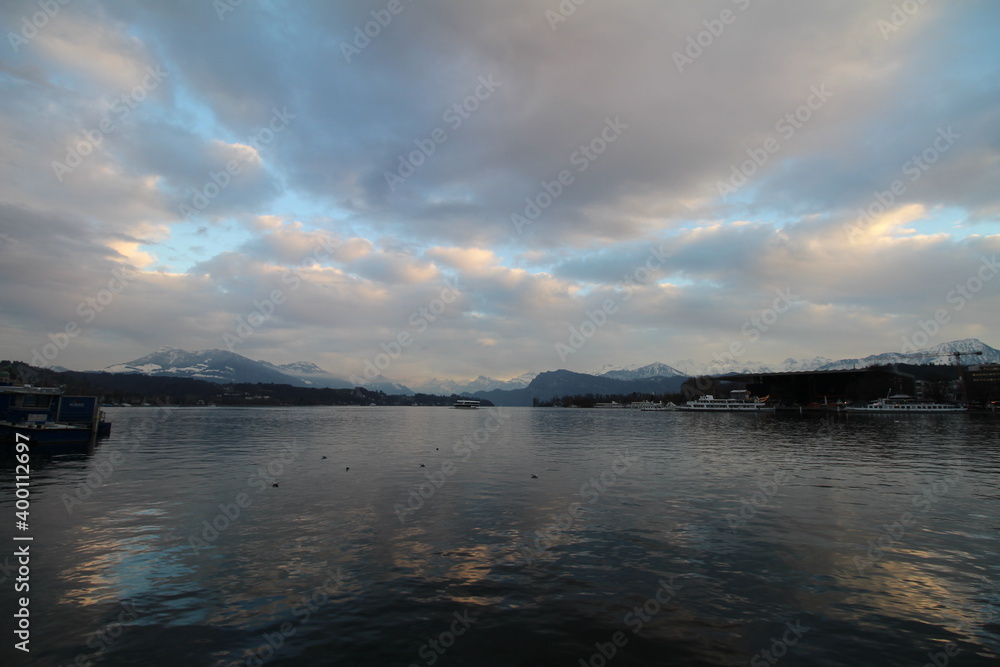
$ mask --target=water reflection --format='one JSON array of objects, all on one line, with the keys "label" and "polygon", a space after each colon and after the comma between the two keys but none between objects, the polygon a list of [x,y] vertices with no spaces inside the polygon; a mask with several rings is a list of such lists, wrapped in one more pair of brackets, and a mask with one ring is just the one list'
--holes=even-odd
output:
[{"label": "water reflection", "polygon": [[[683,664],[746,664],[792,621],[811,628],[781,664],[912,664],[946,641],[961,647],[963,665],[991,664],[998,657],[997,625],[984,614],[1000,576],[1000,457],[997,420],[939,415],[898,419],[787,419],[757,416],[513,409],[490,432],[487,413],[427,408],[190,410],[138,446],[113,436],[91,457],[52,458],[39,464],[33,509],[45,555],[33,570],[33,612],[46,645],[37,664],[70,664],[96,630],[110,623],[128,600],[139,615],[95,663],[119,664],[145,654],[145,664],[234,664],[258,653],[266,635],[293,629],[269,663],[339,660],[339,664],[427,664],[418,651],[466,609],[479,620],[440,659],[443,664],[577,664],[616,632],[625,632],[629,642],[614,659],[616,665],[661,663],[666,655]],[[677,592],[637,633],[626,619],[673,577]],[[69,512],[62,497],[75,491],[114,452],[122,452],[121,464]],[[143,411],[119,410],[113,415],[123,435]],[[902,532],[893,527],[907,511],[913,518]],[[479,449],[461,448],[479,433]],[[335,586],[325,587],[333,572],[342,573]]]}]

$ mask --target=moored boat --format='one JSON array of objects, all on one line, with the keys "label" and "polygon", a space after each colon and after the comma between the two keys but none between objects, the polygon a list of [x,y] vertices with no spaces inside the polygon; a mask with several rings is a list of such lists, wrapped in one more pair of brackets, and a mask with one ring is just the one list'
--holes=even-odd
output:
[{"label": "moored boat", "polygon": [[105,421],[96,397],[78,396],[66,396],[63,389],[5,384],[0,386],[0,441],[6,442],[27,439],[35,443],[64,444],[80,444],[91,443],[99,437],[105,437],[110,434],[110,423]]},{"label": "moored boat", "polygon": [[849,406],[843,409],[847,412],[862,413],[946,413],[967,412],[967,407],[960,405],[918,400],[906,395],[899,394],[878,399],[859,406]]},{"label": "moored boat", "polygon": [[750,395],[749,390],[735,390],[730,393],[730,398],[716,398],[710,395],[705,395],[684,405],[675,407],[677,410],[686,411],[715,412],[746,412],[761,413],[774,412],[775,408],[766,404],[765,399],[759,399]]},{"label": "moored boat", "polygon": [[665,404],[661,402],[659,403],[650,403],[647,405],[642,405],[638,408],[642,411],[672,411],[676,410],[678,406],[671,402]]}]

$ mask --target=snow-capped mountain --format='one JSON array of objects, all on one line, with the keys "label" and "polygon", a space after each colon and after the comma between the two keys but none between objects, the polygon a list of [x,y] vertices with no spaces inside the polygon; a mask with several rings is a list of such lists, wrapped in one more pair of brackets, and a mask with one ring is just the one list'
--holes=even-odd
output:
[{"label": "snow-capped mountain", "polygon": [[766,373],[781,370],[762,362],[747,360],[712,360],[707,362],[684,359],[673,363],[673,367],[683,374],[690,376],[715,375],[720,375],[736,373]]},{"label": "snow-capped mountain", "polygon": [[415,392],[407,386],[394,382],[382,375],[378,375],[371,379],[365,379],[362,386],[371,391],[381,391],[389,395],[403,395],[412,396]]},{"label": "snow-capped mountain", "polygon": [[887,352],[859,358],[835,360],[819,356],[803,360],[788,358],[779,364],[769,364],[748,360],[714,360],[707,363],[687,359],[675,362],[673,366],[688,375],[712,375],[830,370],[847,370],[887,364],[938,365],[950,365],[955,363],[954,352],[981,352],[981,355],[964,354],[959,357],[961,364],[1000,363],[1000,352],[975,338],[949,342],[912,353]]},{"label": "snow-capped mountain", "polygon": [[326,371],[314,363],[303,361],[280,365],[275,365],[265,361],[259,361],[264,365],[275,369],[287,375],[300,380],[308,386],[318,388],[352,388],[356,386],[348,380],[336,376]]},{"label": "snow-capped mountain", "polygon": [[509,380],[499,380],[484,376],[480,376],[471,381],[441,380],[433,379],[414,387],[415,391],[440,395],[463,394],[470,394],[480,391],[491,391],[496,389],[507,390],[521,389],[528,386],[539,373],[527,373]]},{"label": "snow-capped mountain", "polygon": [[659,362],[655,362],[646,366],[608,370],[598,373],[599,376],[618,380],[637,380],[658,377],[673,377],[687,375],[675,368]]},{"label": "snow-capped mountain", "polygon": [[[109,373],[142,374],[152,376],[185,377],[220,383],[268,383],[315,388],[354,388],[355,384],[326,371],[314,363],[303,361],[280,365],[264,361],[256,361],[235,353],[219,349],[188,351],[170,347],[162,347],[152,353],[135,360],[106,367],[103,371]],[[393,394],[411,395],[415,393],[404,385],[396,383],[383,376],[378,376],[363,384],[366,389]]]},{"label": "snow-capped mountain", "polygon": [[[687,359],[668,364],[658,363],[623,368],[606,365],[600,372],[591,374],[570,374],[578,379],[587,377],[629,382],[669,382],[668,378],[680,378],[687,376],[853,369],[886,364],[946,365],[955,364],[954,352],[965,353],[957,358],[964,365],[992,363],[1000,364],[1000,351],[974,338],[945,343],[913,353],[887,352],[854,359],[831,360],[825,357],[802,359],[788,358],[779,364],[768,364],[747,360],[713,360],[706,363]],[[217,349],[191,352],[170,347],[163,347],[144,357],[104,368],[107,373],[130,373],[154,376],[187,377],[222,383],[271,383],[314,388],[353,388],[356,383],[331,374],[315,364],[303,361],[279,366],[266,361],[255,361],[235,353]],[[470,381],[448,380],[430,380],[412,389],[380,375],[362,383],[367,389],[386,393],[411,395],[417,392],[440,395],[463,394],[473,395],[479,392],[526,390],[541,373],[526,373],[510,380],[498,380],[483,376]]]},{"label": "snow-capped mountain", "polygon": [[827,357],[817,356],[809,359],[799,360],[792,358],[787,358],[780,364],[776,370],[783,372],[808,371],[819,369],[834,361]]},{"label": "snow-capped mountain", "polygon": [[138,374],[153,376],[186,377],[221,383],[241,382],[289,384],[295,386],[310,386],[304,382],[283,372],[273,365],[259,362],[229,351],[217,349],[197,351],[189,351],[168,347],[162,347],[152,353],[135,360],[106,367],[103,372]]},{"label": "snow-capped mountain", "polygon": [[[970,365],[992,363],[1000,363],[1000,351],[974,338],[943,343],[931,348],[927,348],[910,353],[888,352],[855,359],[844,359],[827,363],[818,367],[817,370],[836,370],[868,367],[868,366],[892,364],[935,365],[955,365],[955,353],[962,353],[957,357],[961,365]],[[969,354],[978,352],[983,354]]]}]

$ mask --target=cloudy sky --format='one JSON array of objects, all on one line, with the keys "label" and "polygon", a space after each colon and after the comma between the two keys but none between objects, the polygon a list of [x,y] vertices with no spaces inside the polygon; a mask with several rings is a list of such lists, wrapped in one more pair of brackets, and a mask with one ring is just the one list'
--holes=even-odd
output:
[{"label": "cloudy sky", "polygon": [[0,357],[88,370],[131,359],[165,345],[194,350],[220,348],[280,364],[306,359],[345,377],[376,361],[393,380],[516,376],[528,371],[729,358],[777,363],[788,357],[853,357],[975,336],[1000,348],[1000,174],[1000,5],[994,2],[690,0],[515,0],[175,1],[11,0],[0,5]]}]

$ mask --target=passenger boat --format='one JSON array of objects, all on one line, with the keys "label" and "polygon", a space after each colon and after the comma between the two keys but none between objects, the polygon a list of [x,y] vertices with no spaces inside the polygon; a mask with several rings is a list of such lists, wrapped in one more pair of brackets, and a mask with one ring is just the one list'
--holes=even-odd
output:
[{"label": "passenger boat", "polygon": [[677,407],[672,401],[665,404],[661,402],[657,403],[647,402],[638,407],[639,410],[644,411],[673,411],[677,409]]},{"label": "passenger boat", "polygon": [[98,437],[110,436],[110,423],[105,420],[96,397],[78,396],[66,396],[62,388],[35,387],[27,385],[0,384],[0,442],[12,442],[27,439],[33,443],[66,444],[85,444],[94,442]]},{"label": "passenger boat", "polygon": [[730,398],[720,399],[707,394],[695,400],[689,402],[685,405],[677,406],[676,410],[687,411],[714,412],[743,412],[763,413],[774,412],[776,408],[766,405],[765,400],[751,396],[748,390],[735,390],[730,393]]},{"label": "passenger boat", "polygon": [[861,406],[849,406],[845,408],[845,412],[864,413],[946,413],[967,412],[967,407],[959,405],[917,400],[907,395],[899,394],[871,401]]},{"label": "passenger boat", "polygon": [[482,403],[479,400],[467,399],[460,399],[456,401],[453,407],[457,409],[478,409]]}]

